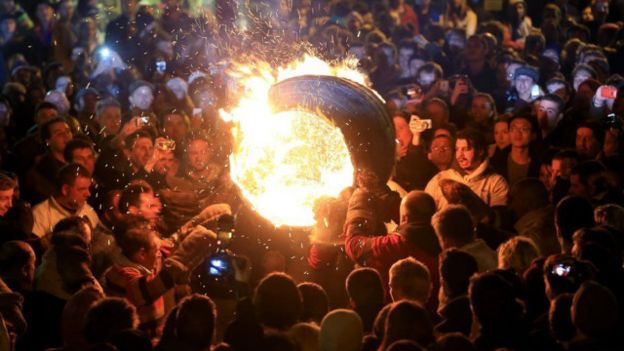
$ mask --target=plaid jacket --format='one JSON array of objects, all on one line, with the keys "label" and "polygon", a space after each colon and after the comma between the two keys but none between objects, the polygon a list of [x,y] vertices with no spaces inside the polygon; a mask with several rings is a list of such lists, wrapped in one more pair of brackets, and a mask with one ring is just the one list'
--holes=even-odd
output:
[{"label": "plaid jacket", "polygon": [[115,260],[115,265],[107,270],[104,274],[102,280],[102,285],[107,295],[126,298],[136,307],[141,325],[141,329],[149,331],[157,328],[166,315],[164,296],[169,293],[173,294],[174,280],[167,271],[153,272],[144,267],[133,262],[124,256],[120,255]]}]

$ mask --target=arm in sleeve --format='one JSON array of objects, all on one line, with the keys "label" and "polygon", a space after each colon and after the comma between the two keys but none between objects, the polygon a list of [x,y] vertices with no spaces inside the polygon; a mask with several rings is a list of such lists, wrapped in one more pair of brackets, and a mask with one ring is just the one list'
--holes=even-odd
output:
[{"label": "arm in sleeve", "polygon": [[[150,305],[162,296],[173,287],[175,283],[173,278],[168,271],[163,269],[159,274],[142,275],[136,270],[132,268],[120,268],[115,275],[108,275],[108,285],[113,284],[117,285],[121,284],[125,284],[125,297],[137,307]],[[125,282],[120,282],[120,280],[125,280]],[[120,275],[115,278],[116,274]],[[116,284],[115,280],[118,280]]]},{"label": "arm in sleeve", "polygon": [[509,187],[506,181],[503,177],[499,175],[495,175],[492,181],[492,185],[490,188],[490,203],[488,204],[490,207],[497,206],[503,206],[507,205],[507,201],[508,197]]}]

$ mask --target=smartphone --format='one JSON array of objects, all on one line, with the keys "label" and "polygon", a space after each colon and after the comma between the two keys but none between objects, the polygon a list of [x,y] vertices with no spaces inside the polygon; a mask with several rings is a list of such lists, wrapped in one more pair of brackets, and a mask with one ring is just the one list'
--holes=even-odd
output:
[{"label": "smartphone", "polygon": [[163,151],[171,151],[175,150],[176,146],[176,142],[174,140],[168,139],[166,140],[165,140],[157,142],[157,148]]},{"label": "smartphone", "polygon": [[233,269],[231,259],[226,255],[215,255],[209,259],[208,264],[208,271],[209,275],[218,277],[222,277],[227,276],[233,273]]},{"label": "smartphone", "polygon": [[156,67],[156,71],[161,74],[165,73],[167,65],[165,60],[158,60],[160,61],[156,61],[155,65]]},{"label": "smartphone", "polygon": [[554,274],[558,276],[564,277],[568,276],[571,272],[572,267],[569,264],[561,263],[553,267],[552,272]]},{"label": "smartphone", "polygon": [[617,90],[615,87],[611,86],[604,86],[601,90],[601,96],[603,99],[607,99],[611,100],[616,98],[617,96]]},{"label": "smartphone", "polygon": [[413,114],[410,118],[410,124],[415,123],[416,123],[416,127],[419,131],[423,131],[432,128],[432,120],[430,119],[421,119],[417,116]]},{"label": "smartphone", "polygon": [[193,117],[201,118],[203,111],[201,108],[193,108],[192,114],[192,118]]},{"label": "smartphone", "polygon": [[535,98],[536,97],[540,96],[540,89],[538,85],[536,84],[532,86],[531,91],[531,97]]},{"label": "smartphone", "polygon": [[141,127],[149,124],[149,117],[147,116],[141,116],[136,119],[136,123],[138,127]]}]

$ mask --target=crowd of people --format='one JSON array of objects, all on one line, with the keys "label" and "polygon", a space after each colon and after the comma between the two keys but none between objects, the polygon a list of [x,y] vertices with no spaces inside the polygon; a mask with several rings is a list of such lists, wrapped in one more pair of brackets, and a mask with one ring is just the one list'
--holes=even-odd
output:
[{"label": "crowd of people", "polygon": [[[191,12],[187,2],[122,0],[117,8],[105,2],[85,0],[28,1],[0,0],[0,350],[258,350],[343,351],[374,350],[620,350],[624,344],[624,192],[624,1],[618,0],[438,0],[217,0],[212,10]],[[317,223],[304,243],[305,258],[295,257],[248,231],[244,248],[257,247],[252,254],[236,251],[236,239],[222,221],[249,207],[229,175],[229,155],[233,147],[229,123],[219,118],[219,109],[231,107],[239,95],[230,64],[258,57],[277,67],[306,51],[328,60],[355,59],[385,103],[396,133],[395,169],[389,181],[370,170],[357,168],[353,185],[337,198],[322,198],[315,206]],[[306,264],[305,274],[295,274],[294,264]]]}]

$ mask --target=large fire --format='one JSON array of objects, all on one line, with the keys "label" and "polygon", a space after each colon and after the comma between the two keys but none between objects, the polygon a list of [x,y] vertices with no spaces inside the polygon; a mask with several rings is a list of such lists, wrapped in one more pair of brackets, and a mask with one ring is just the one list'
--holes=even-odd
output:
[{"label": "large fire", "polygon": [[352,185],[354,168],[342,131],[318,111],[307,111],[301,108],[284,112],[274,113],[270,105],[268,92],[272,85],[289,78],[304,75],[324,75],[345,78],[366,85],[365,76],[356,70],[353,61],[333,65],[311,56],[307,56],[282,68],[275,69],[266,63],[255,62],[249,65],[237,65],[231,74],[236,80],[242,95],[237,106],[227,111],[220,111],[224,120],[232,122],[233,127],[234,151],[230,157],[231,177],[257,212],[277,226],[311,226],[315,222],[312,208],[316,199],[325,196],[336,197],[346,187]]}]

